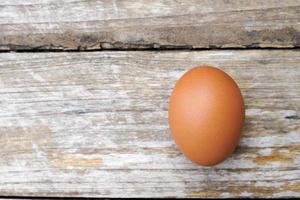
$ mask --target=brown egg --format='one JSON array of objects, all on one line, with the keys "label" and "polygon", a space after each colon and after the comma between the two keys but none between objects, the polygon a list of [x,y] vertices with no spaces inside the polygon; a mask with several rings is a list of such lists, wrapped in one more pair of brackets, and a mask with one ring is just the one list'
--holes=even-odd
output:
[{"label": "brown egg", "polygon": [[219,163],[223,161],[233,152],[237,145],[240,138],[245,116],[244,103],[239,87],[231,77],[219,69],[207,66],[201,66],[192,69],[186,73],[178,80],[170,98],[169,109],[169,123],[172,134],[178,147],[185,156],[194,162],[204,166],[211,166]]}]

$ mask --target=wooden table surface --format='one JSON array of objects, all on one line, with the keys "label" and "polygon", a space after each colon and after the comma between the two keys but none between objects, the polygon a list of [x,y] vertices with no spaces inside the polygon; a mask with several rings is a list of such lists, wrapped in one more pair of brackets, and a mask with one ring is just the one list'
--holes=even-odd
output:
[{"label": "wooden table surface", "polygon": [[[0,186],[0,197],[224,197],[300,197],[300,0],[279,1],[275,0],[260,1],[196,0],[117,0],[113,1],[103,0],[0,0]],[[246,103],[246,122],[240,144],[234,153],[223,163],[213,167],[201,167],[188,160],[180,153],[171,137],[167,117],[169,96],[176,81],[182,74],[193,67],[205,63],[219,67],[232,76],[241,88]]]}]

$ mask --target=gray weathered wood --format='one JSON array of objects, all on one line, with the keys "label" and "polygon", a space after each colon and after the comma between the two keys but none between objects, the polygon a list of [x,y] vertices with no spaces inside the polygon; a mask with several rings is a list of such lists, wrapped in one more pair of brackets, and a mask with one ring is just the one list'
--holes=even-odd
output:
[{"label": "gray weathered wood", "polygon": [[163,48],[232,48],[262,47],[287,48],[300,47],[300,0],[273,0],[263,1],[259,0],[249,1],[239,0],[235,1],[221,0],[169,0],[165,1],[157,0],[141,0],[137,1],[131,0],[115,0],[111,1],[105,0],[68,0],[64,1],[54,0],[0,0],[0,49],[7,50],[55,49],[60,50],[93,49]]},{"label": "gray weathered wood", "polygon": [[[221,51],[125,52],[52,53],[0,53],[0,195],[25,196],[69,196],[92,197],[246,197],[300,197],[300,52],[291,50],[266,50],[262,51],[254,50],[235,51],[226,50]],[[169,132],[167,121],[168,98],[176,80],[187,70],[202,63],[218,66],[231,75],[240,86],[246,102],[246,124],[239,148],[230,158],[220,165],[210,168],[199,167],[186,159],[176,148]]]}]

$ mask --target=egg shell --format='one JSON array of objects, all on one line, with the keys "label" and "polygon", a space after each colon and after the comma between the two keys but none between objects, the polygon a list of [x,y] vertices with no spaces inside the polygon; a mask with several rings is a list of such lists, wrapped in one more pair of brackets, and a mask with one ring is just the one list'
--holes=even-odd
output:
[{"label": "egg shell", "polygon": [[245,116],[244,101],[240,89],[233,79],[227,74],[218,68],[207,66],[199,66],[185,73],[177,82],[170,98],[169,107],[169,123],[173,138],[182,153],[193,162],[205,166],[210,166],[215,165],[225,160],[235,149],[239,142],[244,122]]}]

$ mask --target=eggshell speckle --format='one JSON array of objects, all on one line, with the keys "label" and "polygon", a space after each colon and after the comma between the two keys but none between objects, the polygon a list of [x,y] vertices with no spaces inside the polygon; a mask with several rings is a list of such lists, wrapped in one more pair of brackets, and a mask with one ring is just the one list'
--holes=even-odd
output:
[{"label": "eggshell speckle", "polygon": [[186,73],[178,80],[170,98],[169,107],[169,124],[174,139],[181,152],[188,158],[194,162],[204,166],[211,166],[219,163],[225,160],[235,149],[239,141],[245,118],[244,101],[240,89],[233,79],[227,74],[221,70],[210,66],[201,66],[192,69]]}]

